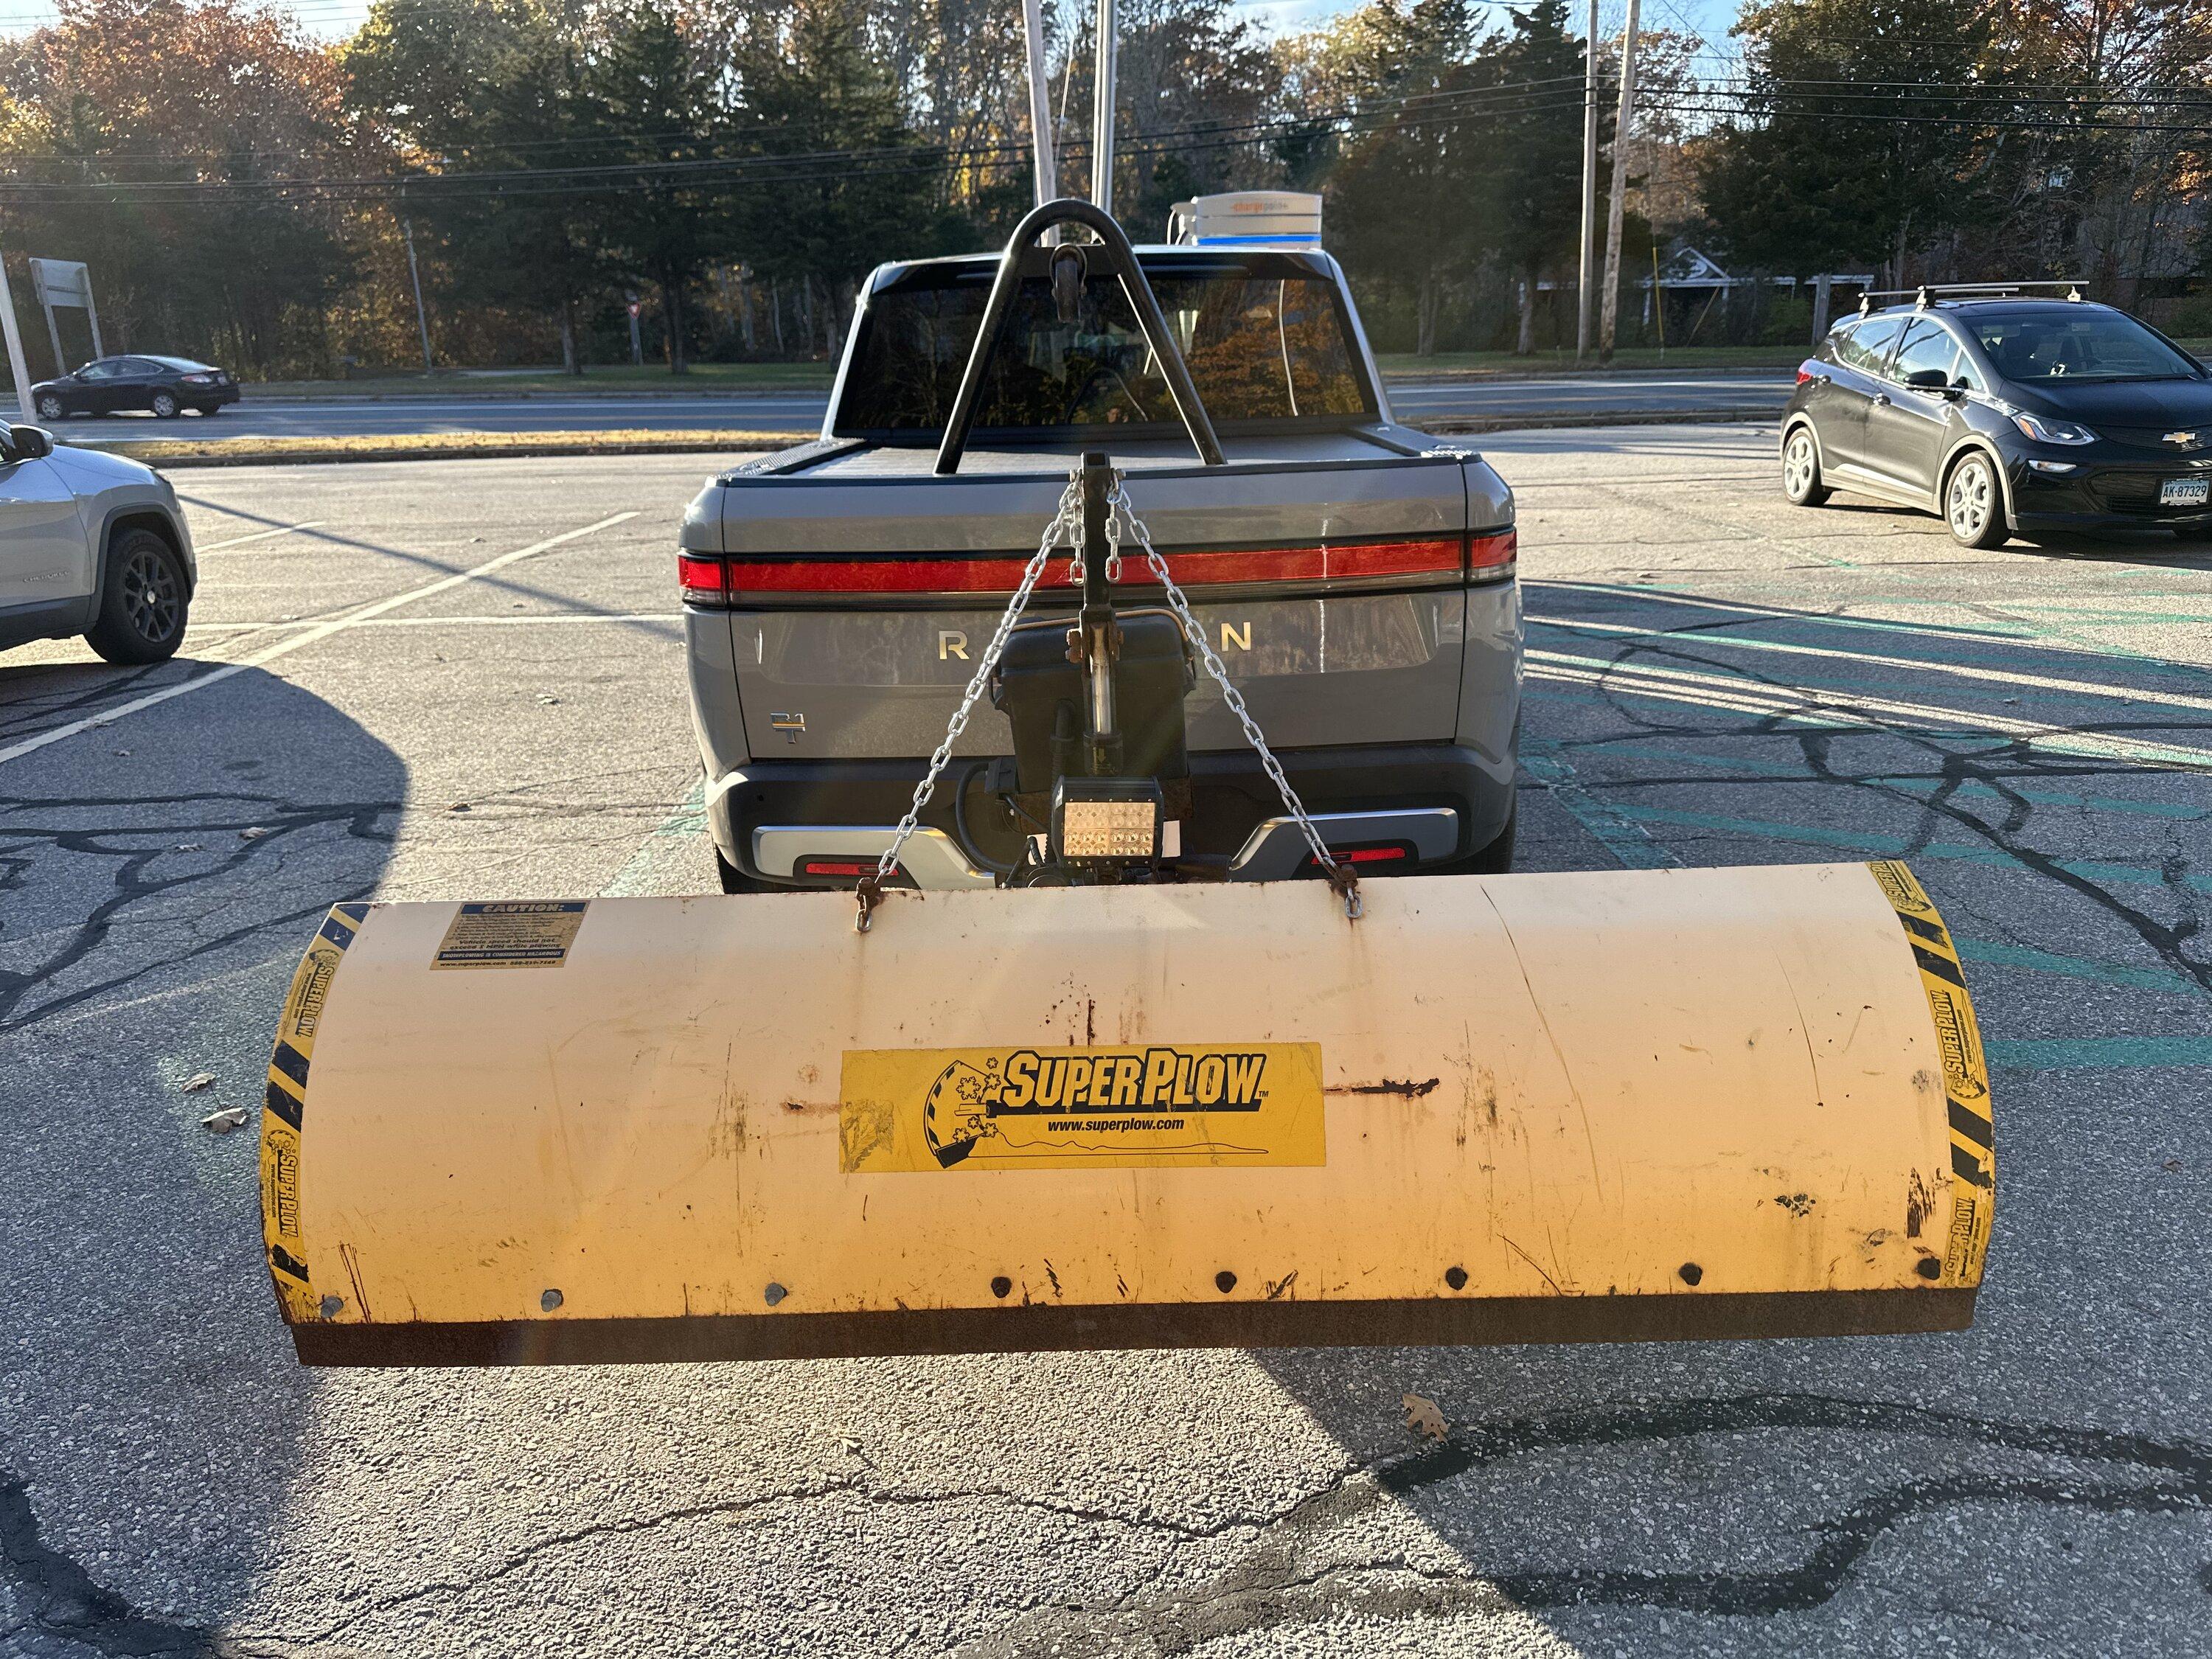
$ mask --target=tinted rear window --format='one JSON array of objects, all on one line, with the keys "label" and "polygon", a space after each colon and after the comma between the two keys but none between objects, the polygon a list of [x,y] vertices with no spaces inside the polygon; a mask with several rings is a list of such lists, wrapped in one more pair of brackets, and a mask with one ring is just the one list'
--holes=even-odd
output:
[{"label": "tinted rear window", "polygon": [[[1348,327],[1330,280],[1310,274],[1273,275],[1234,266],[1196,274],[1155,273],[1152,283],[1209,415],[1216,423],[1372,418],[1375,412],[1355,368]],[[1025,281],[990,362],[975,422],[977,431],[1031,432],[1091,428],[1181,427],[1169,389],[1116,278],[1097,275],[1088,279],[1075,321],[1061,324],[1043,277]],[[941,282],[905,282],[873,297],[840,404],[837,431],[926,434],[940,431],[954,402],[987,296],[990,271],[948,270]]]}]

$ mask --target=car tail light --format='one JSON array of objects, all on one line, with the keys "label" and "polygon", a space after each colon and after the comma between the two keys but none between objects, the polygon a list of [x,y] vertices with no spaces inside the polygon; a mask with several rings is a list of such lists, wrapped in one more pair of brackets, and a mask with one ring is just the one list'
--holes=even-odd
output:
[{"label": "car tail light", "polygon": [[[795,861],[793,875],[804,878],[855,882],[866,876],[872,874],[878,866],[878,859],[846,854],[805,856]],[[902,867],[895,865],[886,884],[909,887],[914,884]]]},{"label": "car tail light", "polygon": [[678,554],[678,576],[679,588],[684,597],[720,600],[727,596],[728,566],[720,556],[685,551]]},{"label": "car tail light", "polygon": [[183,383],[195,385],[210,385],[215,383],[215,377],[210,374],[187,374],[181,377]]},{"label": "car tail light", "polygon": [[[1027,560],[1015,557],[921,556],[796,557],[740,556],[726,559],[686,552],[679,558],[679,579],[686,597],[723,599],[735,594],[837,594],[1006,593],[1017,586]],[[1498,574],[1510,568],[1516,556],[1516,532],[1508,530],[1479,534],[1313,545],[1188,550],[1165,555],[1169,570],[1178,584],[1191,586],[1318,582],[1399,576]],[[1154,586],[1141,555],[1124,557],[1124,587]],[[1046,590],[1066,585],[1070,566],[1065,556],[1054,558],[1040,586]]]},{"label": "car tail light", "polygon": [[1470,571],[1475,574],[1492,574],[1512,569],[1517,558],[1517,531],[1509,528],[1503,531],[1474,535],[1468,538]]},{"label": "car tail light", "polygon": [[1796,384],[1802,386],[1811,381],[1814,377],[1811,370],[1808,368],[1801,364],[1796,372]]},{"label": "car tail light", "polygon": [[[1346,847],[1330,847],[1329,852],[1340,863],[1358,867],[1413,861],[1413,854],[1410,845],[1403,842]],[[1303,867],[1309,872],[1322,868],[1319,860],[1310,854]]]}]

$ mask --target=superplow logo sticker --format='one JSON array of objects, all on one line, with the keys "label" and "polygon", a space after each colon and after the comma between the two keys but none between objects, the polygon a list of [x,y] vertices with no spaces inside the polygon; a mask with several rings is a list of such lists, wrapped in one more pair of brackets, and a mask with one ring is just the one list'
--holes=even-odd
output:
[{"label": "superplow logo sticker", "polygon": [[1868,866],[1893,908],[1900,913],[1918,915],[1934,915],[1934,907],[1924,890],[1905,865],[1898,860],[1881,860],[1870,863]]},{"label": "superplow logo sticker", "polygon": [[1990,1093],[1985,1081],[1986,1064],[1972,1010],[1960,997],[1942,988],[1929,987],[1929,996],[1939,1042],[1947,1087],[1954,1097],[1971,1103],[1985,1100]]},{"label": "superplow logo sticker", "polygon": [[848,1051],[844,1057],[841,1103],[841,1165],[848,1173],[1026,1168],[1320,1165],[1325,1162],[1321,1059],[1317,1044],[1255,1044],[1243,1046],[1164,1045],[1119,1048]]}]

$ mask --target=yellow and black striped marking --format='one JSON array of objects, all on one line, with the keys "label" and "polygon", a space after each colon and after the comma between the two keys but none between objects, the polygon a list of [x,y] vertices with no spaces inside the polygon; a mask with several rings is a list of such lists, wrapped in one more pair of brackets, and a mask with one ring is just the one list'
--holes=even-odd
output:
[{"label": "yellow and black striped marking", "polygon": [[349,902],[332,907],[294,975],[279,1024],[268,1074],[262,1123],[261,1188],[264,1240],[279,1306],[289,1323],[321,1318],[320,1302],[310,1281],[301,1229],[299,1192],[300,1154],[309,1068],[317,1030],[337,969],[370,907]]},{"label": "yellow and black striped marking", "polygon": [[1994,1132],[1986,1060],[1956,947],[1933,902],[1904,862],[1884,860],[1869,866],[1898,915],[1920,970],[1942,1057],[1950,1134],[1953,1215],[1943,1249],[1942,1282],[1949,1285],[1978,1283],[1991,1226],[1994,1194]]}]

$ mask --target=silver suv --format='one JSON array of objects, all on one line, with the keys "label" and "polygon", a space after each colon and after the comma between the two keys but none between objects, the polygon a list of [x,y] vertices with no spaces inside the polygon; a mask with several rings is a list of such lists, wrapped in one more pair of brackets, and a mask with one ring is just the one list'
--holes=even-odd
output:
[{"label": "silver suv", "polygon": [[82,635],[94,651],[112,664],[149,664],[173,656],[184,636],[198,574],[191,544],[173,489],[163,477],[137,462],[89,450],[58,446],[42,428],[15,424],[0,440],[0,649],[36,640]]}]

